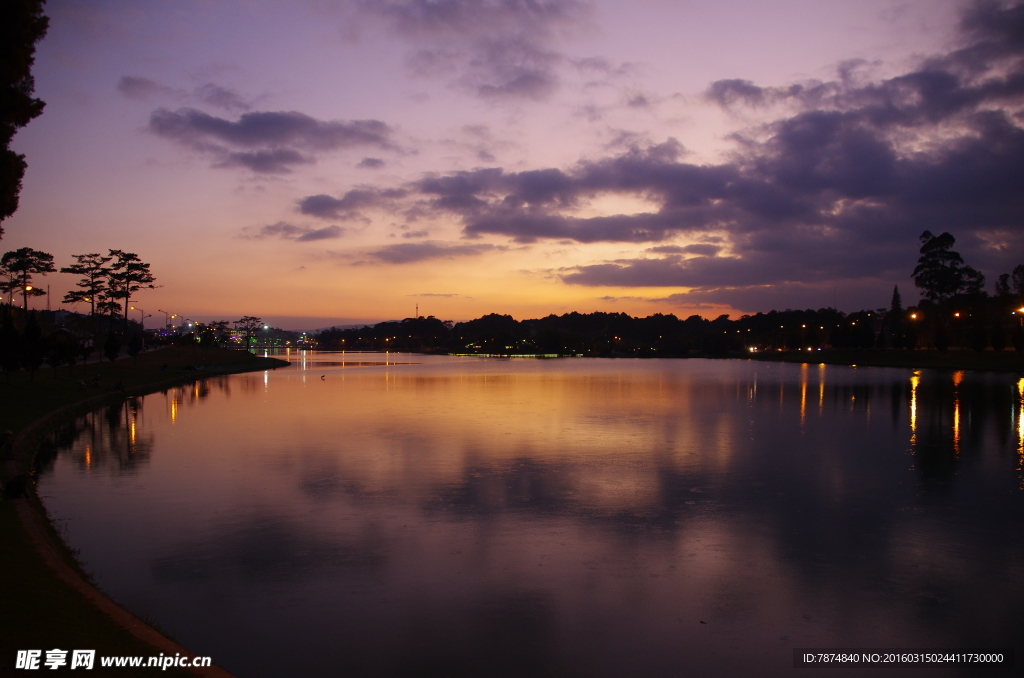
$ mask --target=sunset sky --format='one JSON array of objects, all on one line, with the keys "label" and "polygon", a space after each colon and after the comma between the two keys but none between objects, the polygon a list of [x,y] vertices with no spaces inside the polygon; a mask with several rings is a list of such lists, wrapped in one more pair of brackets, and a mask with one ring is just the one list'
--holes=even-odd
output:
[{"label": "sunset sky", "polygon": [[[202,320],[258,315],[278,326],[300,329],[410,317],[415,312],[461,321],[494,311],[524,318],[575,311],[717,315],[836,305],[846,311],[887,306],[895,283],[908,303],[918,298],[911,279],[921,231],[952,232],[965,259],[993,281],[1024,258],[1024,4],[943,0],[205,0],[49,0],[50,31],[38,47],[34,75],[46,111],[16,136],[12,147],[29,162],[19,211],[4,224],[3,251],[25,246],[50,252],[65,267],[75,254],[124,248],[149,262],[161,288],[139,294],[151,327],[164,322],[157,308]],[[55,305],[72,284],[71,276],[49,275]]]}]

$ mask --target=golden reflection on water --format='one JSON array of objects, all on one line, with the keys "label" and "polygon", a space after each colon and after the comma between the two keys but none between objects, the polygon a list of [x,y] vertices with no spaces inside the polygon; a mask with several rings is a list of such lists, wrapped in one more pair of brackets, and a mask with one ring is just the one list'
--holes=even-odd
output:
[{"label": "golden reflection on water", "polygon": [[953,447],[955,456],[960,454],[960,400],[959,387],[963,380],[964,376],[964,371],[955,371],[952,378],[954,386],[954,402],[953,425]]},{"label": "golden reflection on water", "polygon": [[819,416],[823,414],[826,376],[826,365],[822,363],[818,365],[819,393],[818,404]]},{"label": "golden reflection on water", "polygon": [[[653,449],[674,465],[702,463],[721,470],[728,467],[748,425],[726,403],[737,400],[735,384],[700,384],[675,378],[624,379],[619,374],[577,375],[554,372],[423,374],[401,369],[348,370],[324,369],[304,384],[297,370],[269,381],[268,397],[240,411],[225,399],[208,399],[201,408],[189,408],[188,427],[212,449],[237,449],[240,445],[224,437],[220,429],[244,415],[245,426],[256,459],[265,454],[293,461],[292,450],[329,445],[332,473],[357,480],[365,493],[409,493],[406,478],[416,478],[415,486],[444,486],[463,482],[472,467],[511,472],[523,458],[543,463],[587,462],[566,488],[580,501],[608,512],[643,511],[660,501],[661,487],[658,467],[635,463],[639,456]],[[488,486],[485,492],[501,494],[507,490]],[[316,394],[308,397],[300,392],[304,388]],[[285,422],[302,422],[294,429]]]},{"label": "golden reflection on water", "polygon": [[910,405],[910,426],[911,432],[910,443],[912,450],[916,446],[917,440],[917,392],[920,382],[920,372],[914,372],[910,379],[911,386]]},{"label": "golden reflection on water", "polygon": [[[1017,384],[1020,400],[1017,413],[1018,455],[1018,471],[1024,471],[1024,378],[1021,378]],[[1021,489],[1024,489],[1024,477],[1022,477],[1021,484]]]},{"label": "golden reflection on water", "polygon": [[801,366],[801,391],[800,414],[800,422],[802,428],[804,426],[806,419],[807,384],[808,372],[808,365],[804,362]]}]

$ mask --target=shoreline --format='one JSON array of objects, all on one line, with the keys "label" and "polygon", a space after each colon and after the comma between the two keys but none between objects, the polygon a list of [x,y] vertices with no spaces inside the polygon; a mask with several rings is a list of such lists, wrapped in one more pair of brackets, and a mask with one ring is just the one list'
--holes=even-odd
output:
[{"label": "shoreline", "polygon": [[968,350],[939,352],[934,350],[899,351],[884,349],[830,349],[819,351],[775,351],[749,354],[743,357],[754,361],[842,365],[860,367],[885,367],[889,368],[985,371],[1007,373],[1024,373],[1024,353],[1013,351],[997,352],[993,351],[979,352]]},{"label": "shoreline", "polygon": [[[61,648],[95,649],[100,656],[199,656],[117,603],[93,585],[70,549],[60,537],[36,491],[32,481],[20,499],[2,498],[0,516],[5,545],[2,564],[13,565],[11,575],[21,578],[23,605],[13,602],[13,607],[31,607],[36,619],[19,625],[10,613],[4,615],[5,637],[15,641],[0,660],[0,669],[14,661],[15,650]],[[4,461],[4,481],[20,474],[34,475],[36,454],[43,439],[64,422],[105,405],[209,378],[289,366],[287,361],[231,351],[218,351],[212,355],[222,361],[200,365],[195,362],[196,352],[174,347],[166,347],[138,356],[145,359],[140,371],[137,361],[129,368],[126,361],[118,360],[119,367],[108,365],[108,376],[125,376],[130,369],[143,378],[121,390],[105,392],[61,403],[67,396],[67,382],[54,375],[49,394],[44,376],[30,374],[33,386],[38,400],[57,399],[57,403],[26,423],[15,414],[13,424],[22,423],[12,439],[9,458]],[[198,675],[210,678],[233,678],[232,674],[216,666],[171,669],[170,675]],[[177,369],[189,371],[163,379],[153,379],[155,362],[168,359],[155,373],[159,377],[172,361]],[[118,675],[151,675],[144,665],[137,670],[118,668]],[[74,616],[84,628],[69,628],[65,617]],[[209,359],[212,353],[204,350],[200,358]],[[94,364],[98,373],[104,369],[104,363]],[[3,390],[14,390],[5,382]]]}]

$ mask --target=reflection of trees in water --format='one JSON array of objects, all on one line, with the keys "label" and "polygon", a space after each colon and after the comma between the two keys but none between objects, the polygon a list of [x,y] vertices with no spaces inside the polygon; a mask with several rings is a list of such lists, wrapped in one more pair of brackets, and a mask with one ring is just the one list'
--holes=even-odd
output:
[{"label": "reflection of trees in water", "polygon": [[242,393],[247,394],[257,394],[261,380],[251,374],[243,374],[241,375],[236,375],[232,378],[235,380],[235,385],[238,386]]},{"label": "reflection of trees in water", "polygon": [[77,468],[83,471],[89,471],[101,469],[118,474],[130,474],[142,465],[148,464],[154,445],[154,435],[143,430],[143,398],[130,398],[79,417],[53,432],[45,448],[48,452],[47,458],[38,458],[39,466],[46,472],[57,455],[68,455]]},{"label": "reflection of trees in water", "polygon": [[[1021,408],[1019,393],[1000,376],[931,372],[893,379],[865,378],[863,382],[820,383],[812,373],[802,381],[762,385],[757,409],[770,420],[778,414],[778,428],[760,429],[759,451],[748,454],[737,447],[734,462],[758,481],[755,486],[694,489],[707,484],[707,469],[671,454],[651,454],[646,472],[624,477],[614,465],[603,469],[604,458],[585,459],[574,455],[539,456],[531,449],[496,462],[486,451],[463,450],[466,461],[459,480],[434,487],[420,505],[425,511],[485,519],[507,513],[571,516],[629,534],[672,534],[680,532],[700,507],[714,501],[787,515],[786,522],[805,523],[808,533],[819,527],[822,553],[838,553],[855,563],[873,550],[867,547],[880,535],[886,533],[907,490],[905,469],[913,467],[925,493],[950,491],[960,469],[992,455],[1014,462],[1019,441],[1015,422]],[[824,429],[817,428],[808,439],[785,422],[799,409],[801,426],[818,411],[819,384]],[[330,488],[337,493],[355,487],[372,496],[374,482],[359,482],[359,472],[351,468],[349,477]],[[836,543],[835,521],[848,522],[853,530]],[[825,445],[831,452],[822,458],[816,448]],[[749,398],[750,390],[739,389],[740,397]],[[718,424],[703,422],[710,432]],[[895,439],[881,431],[888,427]],[[858,434],[857,421],[865,424]]]},{"label": "reflection of trees in water", "polygon": [[190,384],[174,387],[161,392],[164,397],[172,424],[176,423],[182,406],[192,407],[206,399],[214,392],[223,394],[227,400],[231,394],[231,383],[229,375],[198,380]]},{"label": "reflection of trees in water", "polygon": [[216,391],[224,395],[225,399],[230,399],[231,393],[231,379],[227,376],[219,376],[208,380],[212,388],[216,389]]},{"label": "reflection of trees in water", "polygon": [[[954,478],[960,458],[979,457],[991,451],[1005,458],[1011,453],[1014,441],[1011,437],[1014,423],[1014,411],[1019,409],[1011,390],[998,380],[993,383],[983,379],[973,380],[963,378],[963,373],[928,375],[916,390],[917,442],[913,449],[917,467],[924,480],[948,482]],[[906,397],[906,407],[910,408],[910,399]]]},{"label": "reflection of trees in water", "polygon": [[[909,446],[922,479],[932,481],[949,481],[956,472],[957,460],[964,456],[976,456],[994,451],[1001,456],[1009,455],[1019,442],[1014,422],[1021,408],[1015,390],[1007,386],[1008,380],[1000,376],[937,372],[916,372],[908,379],[859,383],[823,384],[824,401],[831,403],[833,411],[862,413],[867,421],[872,416],[887,415],[893,431],[908,428]],[[793,384],[780,388],[780,401],[793,402]],[[803,392],[806,399],[806,384]]]}]

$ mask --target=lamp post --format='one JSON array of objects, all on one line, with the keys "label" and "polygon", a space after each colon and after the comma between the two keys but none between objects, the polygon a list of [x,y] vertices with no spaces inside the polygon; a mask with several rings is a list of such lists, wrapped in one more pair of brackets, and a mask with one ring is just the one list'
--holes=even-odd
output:
[{"label": "lamp post", "polygon": [[158,312],[165,314],[165,329],[172,327],[170,321],[175,318],[180,316],[177,314],[171,314],[168,312],[158,308]]},{"label": "lamp post", "polygon": [[140,323],[143,330],[145,329],[144,324],[145,318],[152,316],[145,315],[144,310],[138,307],[132,306],[131,305],[130,310],[140,310]]}]

